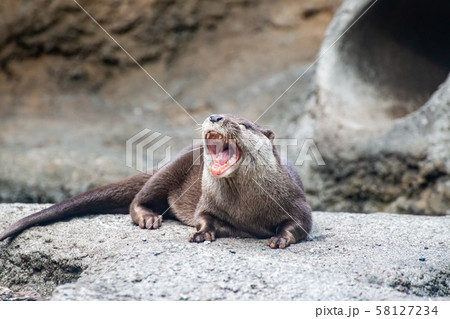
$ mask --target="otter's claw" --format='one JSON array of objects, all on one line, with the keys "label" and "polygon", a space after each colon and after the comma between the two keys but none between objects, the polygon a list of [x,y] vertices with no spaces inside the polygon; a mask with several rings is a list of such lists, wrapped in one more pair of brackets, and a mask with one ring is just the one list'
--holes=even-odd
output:
[{"label": "otter's claw", "polygon": [[278,248],[283,249],[290,245],[289,238],[288,238],[281,236],[275,236],[269,239],[269,247],[273,249],[274,249]]},{"label": "otter's claw", "polygon": [[162,226],[161,225],[162,221],[162,216],[155,213],[147,213],[139,217],[139,227],[143,229],[145,228],[148,229],[157,229]]},{"label": "otter's claw", "polygon": [[213,231],[199,231],[201,232],[191,233],[189,241],[192,242],[196,242],[198,243],[206,241],[214,241],[215,239],[215,232]]}]

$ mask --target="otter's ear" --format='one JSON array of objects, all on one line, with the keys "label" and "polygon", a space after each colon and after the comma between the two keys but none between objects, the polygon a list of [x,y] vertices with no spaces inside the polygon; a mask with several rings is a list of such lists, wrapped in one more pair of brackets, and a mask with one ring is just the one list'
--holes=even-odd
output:
[{"label": "otter's ear", "polygon": [[273,140],[275,136],[274,132],[268,129],[265,129],[261,132],[271,140]]}]

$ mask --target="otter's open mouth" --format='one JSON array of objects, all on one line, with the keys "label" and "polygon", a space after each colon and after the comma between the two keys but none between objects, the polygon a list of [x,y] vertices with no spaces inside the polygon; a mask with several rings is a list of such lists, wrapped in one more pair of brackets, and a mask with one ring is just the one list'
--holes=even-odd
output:
[{"label": "otter's open mouth", "polygon": [[241,152],[236,142],[228,137],[222,135],[214,130],[210,130],[205,136],[206,145],[212,158],[213,165],[210,168],[211,173],[216,176],[222,175],[228,170],[236,164],[239,160],[241,156]]}]

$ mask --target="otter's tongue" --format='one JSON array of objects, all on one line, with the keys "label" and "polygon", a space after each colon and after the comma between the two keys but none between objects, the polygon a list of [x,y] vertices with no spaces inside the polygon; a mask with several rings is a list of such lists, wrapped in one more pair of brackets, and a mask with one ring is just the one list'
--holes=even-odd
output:
[{"label": "otter's tongue", "polygon": [[221,164],[219,165],[224,165],[230,158],[229,154],[229,150],[227,149],[225,150],[224,150],[218,154],[214,162],[217,163]]},{"label": "otter's tongue", "polygon": [[212,156],[213,164],[210,170],[212,174],[217,176],[220,175],[225,172],[229,165],[228,160],[229,162],[230,157],[229,153],[229,149],[223,149],[223,145],[217,144],[209,146],[208,146],[211,156]]},{"label": "otter's tongue", "polygon": [[207,147],[212,158],[212,165],[210,168],[211,174],[218,176],[223,174],[239,160],[240,156],[239,149],[234,141],[222,135],[215,131],[209,131],[206,136],[206,141]]}]

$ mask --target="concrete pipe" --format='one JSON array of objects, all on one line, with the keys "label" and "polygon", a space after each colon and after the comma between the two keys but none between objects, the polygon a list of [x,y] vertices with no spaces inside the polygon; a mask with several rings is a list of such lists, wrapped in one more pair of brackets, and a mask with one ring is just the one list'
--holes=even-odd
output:
[{"label": "concrete pipe", "polygon": [[317,98],[315,109],[315,135],[327,164],[313,169],[322,179],[321,186],[315,190],[315,207],[322,209],[333,210],[402,212],[421,214],[448,214],[450,205],[450,81],[448,77],[450,70],[450,1],[404,0],[380,0],[376,1],[347,0],[342,6],[333,19],[322,45],[316,76]]}]

